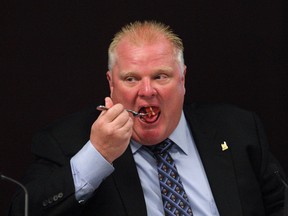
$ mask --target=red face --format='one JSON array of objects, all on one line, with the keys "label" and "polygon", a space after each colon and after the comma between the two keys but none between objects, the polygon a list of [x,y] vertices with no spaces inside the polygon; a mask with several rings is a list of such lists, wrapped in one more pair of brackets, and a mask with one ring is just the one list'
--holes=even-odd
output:
[{"label": "red face", "polygon": [[184,100],[185,90],[185,77],[186,69],[181,66],[174,53],[172,46],[164,37],[155,43],[147,45],[146,44],[134,45],[125,40],[120,41],[116,49],[117,58],[112,70],[107,72],[107,77],[109,82],[111,97],[114,103],[119,103],[123,104],[125,108],[134,110],[140,112],[149,112],[148,116],[133,118],[134,122],[132,138],[136,141],[145,145],[151,145],[156,144],[168,137],[176,127],[180,119]]}]

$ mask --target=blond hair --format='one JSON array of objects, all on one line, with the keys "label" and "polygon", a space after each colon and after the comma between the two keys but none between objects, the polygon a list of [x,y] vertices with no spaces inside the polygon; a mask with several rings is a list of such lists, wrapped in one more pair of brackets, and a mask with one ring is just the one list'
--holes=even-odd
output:
[{"label": "blond hair", "polygon": [[184,60],[183,53],[184,49],[182,41],[179,36],[175,34],[169,26],[159,22],[153,21],[143,21],[145,22],[136,21],[125,26],[118,32],[115,35],[109,47],[108,54],[108,68],[111,72],[116,61],[117,55],[115,51],[116,47],[123,38],[127,38],[130,42],[136,45],[147,43],[151,43],[156,41],[161,38],[165,38],[173,45],[174,49],[175,55],[181,66],[181,68],[184,68]]}]

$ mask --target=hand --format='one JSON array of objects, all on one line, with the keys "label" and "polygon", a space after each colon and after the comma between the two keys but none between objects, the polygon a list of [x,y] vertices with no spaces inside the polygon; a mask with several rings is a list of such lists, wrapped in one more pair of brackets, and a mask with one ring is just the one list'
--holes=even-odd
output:
[{"label": "hand", "polygon": [[105,106],[110,109],[102,112],[92,126],[90,136],[90,140],[92,144],[108,162],[112,163],[116,159],[123,154],[127,147],[130,141],[132,134],[133,121],[126,110],[124,108],[122,104],[117,104],[113,105],[111,98],[107,97],[105,100]]}]

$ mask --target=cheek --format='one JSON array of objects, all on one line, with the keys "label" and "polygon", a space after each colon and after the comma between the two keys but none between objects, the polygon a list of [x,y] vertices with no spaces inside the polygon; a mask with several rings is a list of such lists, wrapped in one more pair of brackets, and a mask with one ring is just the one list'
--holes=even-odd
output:
[{"label": "cheek", "polygon": [[169,117],[171,114],[172,113],[177,113],[181,111],[179,110],[182,110],[183,103],[184,101],[185,89],[182,84],[182,86],[177,85],[179,86],[175,86],[172,88],[166,89],[166,91],[163,91],[162,94],[165,105],[166,103],[165,109],[167,113],[166,113]]},{"label": "cheek", "polygon": [[114,85],[113,92],[111,96],[112,96],[114,102],[119,103],[126,104],[130,102],[133,98],[135,94],[136,93],[132,90],[134,89],[128,89],[120,85]]},{"label": "cheek", "polygon": [[177,85],[173,85],[169,88],[168,88],[164,91],[162,91],[163,95],[165,95],[165,98],[168,100],[172,100],[177,101],[182,99],[182,98],[185,94],[185,88],[183,84],[179,84]]}]

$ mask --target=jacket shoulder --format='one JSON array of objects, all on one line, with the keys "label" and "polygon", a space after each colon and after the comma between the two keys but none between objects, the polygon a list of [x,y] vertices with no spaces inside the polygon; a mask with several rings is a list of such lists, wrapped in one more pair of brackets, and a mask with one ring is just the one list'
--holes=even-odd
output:
[{"label": "jacket shoulder", "polygon": [[220,116],[220,117],[227,116],[232,116],[239,115],[243,116],[247,115],[251,115],[253,112],[250,111],[239,107],[235,105],[230,104],[218,103],[194,103],[190,104],[185,104],[184,107],[184,111],[188,112],[192,112],[198,114],[198,115],[215,116],[215,117]]},{"label": "jacket shoulder", "polygon": [[80,111],[66,116],[44,127],[37,132],[33,138],[32,143],[32,148],[33,154],[42,157],[47,157],[47,155],[53,156],[56,161],[61,161],[61,157],[65,156],[69,158],[71,157],[82,148],[82,146],[86,144],[89,139],[91,127],[93,123],[96,119],[100,112],[96,110],[96,106],[90,106]]}]

